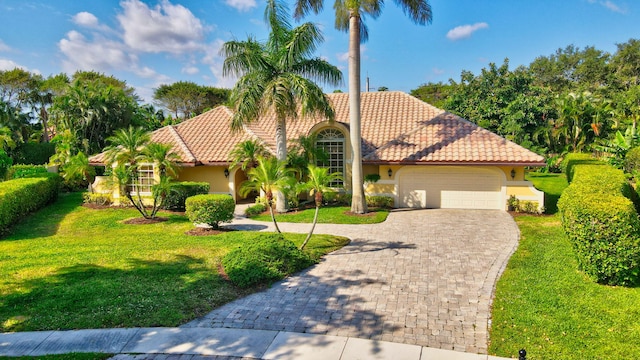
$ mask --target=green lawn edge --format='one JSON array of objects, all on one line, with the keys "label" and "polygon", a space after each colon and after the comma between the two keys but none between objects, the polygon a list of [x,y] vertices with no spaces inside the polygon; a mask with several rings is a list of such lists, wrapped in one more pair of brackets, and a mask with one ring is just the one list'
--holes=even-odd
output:
[{"label": "green lawn edge", "polygon": [[[521,233],[520,244],[497,283],[493,303],[489,353],[494,355],[517,358],[519,349],[527,349],[527,359],[640,359],[640,342],[632,340],[640,337],[640,288],[613,287],[596,284],[580,272],[571,246],[562,229],[558,214],[550,216],[523,215],[515,218]],[[551,189],[553,195],[560,195],[566,181],[562,175],[550,174],[546,176],[535,176],[529,177],[538,189]]]},{"label": "green lawn edge", "polygon": [[[332,206],[328,207],[320,207],[318,218],[318,223],[329,224],[372,224],[384,222],[388,218],[389,210],[381,209],[371,210],[369,213],[361,215],[355,214],[347,214],[352,209],[342,206]],[[280,222],[299,223],[312,223],[315,211],[315,208],[308,209],[280,214],[275,214],[276,221]],[[266,213],[250,217],[252,220],[268,222],[272,221],[270,214]]]},{"label": "green lawn edge", "polygon": [[[194,227],[183,214],[161,213],[168,220],[157,224],[137,225],[123,224],[124,220],[141,216],[134,209],[116,208],[95,210],[80,206],[82,200],[81,193],[61,194],[57,202],[33,214],[14,227],[9,235],[0,238],[0,273],[8,275],[0,278],[0,332],[133,327],[178,326],[203,315],[223,304],[262,289],[264,285],[243,289],[233,286],[220,271],[222,257],[231,250],[263,234],[255,231],[231,231],[209,236],[190,236],[185,233]],[[328,235],[314,235],[305,250],[315,261],[325,254],[340,248],[349,242],[347,238]],[[299,246],[307,235],[286,233],[285,237]]]}]

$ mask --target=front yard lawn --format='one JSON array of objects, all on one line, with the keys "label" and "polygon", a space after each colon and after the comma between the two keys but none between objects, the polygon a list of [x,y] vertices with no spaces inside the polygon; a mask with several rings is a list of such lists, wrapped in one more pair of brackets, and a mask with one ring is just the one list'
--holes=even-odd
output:
[{"label": "front yard lawn", "polygon": [[[222,256],[232,249],[259,236],[257,232],[232,231],[212,236],[190,236],[184,233],[194,227],[184,215],[160,213],[169,221],[154,224],[138,225],[123,224],[123,220],[140,216],[137,211],[130,209],[111,209],[95,210],[81,207],[81,193],[65,194],[54,204],[34,214],[13,229],[12,233],[0,240],[0,332],[14,331],[127,327],[176,326],[203,315],[214,308],[258,289],[239,290],[218,273]],[[344,246],[348,239],[325,235],[315,235],[305,250],[316,257]],[[300,246],[306,234],[286,234],[287,238]]]},{"label": "front yard lawn", "polygon": [[[516,218],[521,234],[520,245],[497,284],[493,306],[489,352],[501,356],[517,357],[518,349],[525,348],[528,353],[527,359],[640,359],[640,336],[640,288],[611,287],[596,284],[579,271],[573,250],[562,229],[559,215],[549,216],[520,216]],[[545,205],[550,213],[557,213],[557,201],[567,184],[565,174],[552,174],[530,173],[527,178],[539,189],[545,191]]]},{"label": "front yard lawn", "polygon": [[532,182],[537,189],[545,193],[544,201],[545,213],[548,214],[554,214],[558,212],[557,203],[563,191],[568,185],[565,174],[531,172],[527,174],[526,179]]},{"label": "front yard lawn", "polygon": [[558,215],[542,217],[522,216],[515,218],[521,230],[520,245],[497,284],[493,308],[489,350],[491,354],[517,358],[518,349],[525,348],[528,354],[527,359],[640,359],[640,288],[609,287],[593,283],[577,270],[577,263],[570,244],[564,235]]},{"label": "front yard lawn", "polygon": [[[320,207],[318,218],[318,223],[347,224],[369,224],[380,223],[386,220],[389,211],[384,209],[370,210],[369,213],[361,215],[349,213],[351,207],[337,206]],[[304,223],[312,223],[315,211],[315,208],[308,209],[280,214],[276,214],[276,220],[279,222]],[[264,213],[257,216],[251,217],[251,219],[261,221],[272,221],[270,214]]]}]

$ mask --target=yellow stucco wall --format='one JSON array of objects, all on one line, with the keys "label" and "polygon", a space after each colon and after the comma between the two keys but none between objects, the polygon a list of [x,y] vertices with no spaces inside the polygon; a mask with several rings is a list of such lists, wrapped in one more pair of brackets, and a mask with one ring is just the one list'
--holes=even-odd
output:
[{"label": "yellow stucco wall", "polygon": [[365,188],[365,192],[369,194],[395,194],[395,184],[387,184],[375,183],[371,183]]},{"label": "yellow stucco wall", "polygon": [[515,195],[516,197],[521,196],[534,196],[538,195],[533,191],[531,185],[523,184],[521,185],[511,185],[507,187],[507,196]]},{"label": "yellow stucco wall", "polygon": [[178,176],[178,180],[181,181],[208,182],[210,185],[209,193],[230,193],[231,191],[229,185],[229,178],[225,177],[224,172],[225,166],[198,166],[194,167],[181,167]]}]

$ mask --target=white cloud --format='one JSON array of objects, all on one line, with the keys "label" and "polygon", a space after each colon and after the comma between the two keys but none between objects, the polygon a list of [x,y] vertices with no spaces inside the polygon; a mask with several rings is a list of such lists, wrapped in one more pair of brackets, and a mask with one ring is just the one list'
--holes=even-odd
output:
[{"label": "white cloud", "polygon": [[11,51],[11,48],[7,45],[1,40],[0,41],[0,52],[7,52]]},{"label": "white cloud", "polygon": [[125,11],[117,16],[118,20],[124,31],[123,37],[126,44],[136,51],[156,53],[165,52],[176,54],[201,50],[204,33],[208,30],[196,16],[188,9],[181,5],[174,5],[165,0],[155,7],[150,8],[139,0],[126,0],[120,3]]},{"label": "white cloud", "polygon": [[28,70],[27,68],[18,64],[11,60],[5,59],[0,59],[0,71],[12,70],[16,68],[25,69],[23,70]]},{"label": "white cloud", "polygon": [[607,0],[600,3],[604,6],[604,7],[614,12],[624,14],[628,11],[626,9],[619,6],[612,1]]},{"label": "white cloud", "polygon": [[444,69],[440,69],[440,68],[435,67],[432,69],[432,73],[435,75],[441,75],[445,73],[445,70]]},{"label": "white cloud", "polygon": [[486,22],[482,22],[469,25],[464,25],[458,26],[448,31],[446,37],[450,40],[454,41],[470,37],[473,33],[481,29],[484,29],[490,27]]},{"label": "white cloud", "polygon": [[88,12],[80,12],[73,16],[72,20],[75,24],[86,27],[93,28],[98,26],[99,24],[98,18],[94,15]]},{"label": "white cloud", "polygon": [[223,76],[223,66],[224,60],[220,54],[220,50],[225,41],[217,39],[205,47],[205,56],[201,60],[202,64],[208,65],[209,69],[216,79],[214,86],[221,87],[230,88],[234,86],[237,80],[237,78],[233,76]]},{"label": "white cloud", "polygon": [[240,11],[247,11],[257,6],[257,4],[255,0],[226,0],[225,3],[230,6],[239,10]]},{"label": "white cloud", "polygon": [[194,75],[198,73],[199,71],[199,70],[196,66],[190,65],[184,66],[181,70],[182,73],[190,75]]},{"label": "white cloud", "polygon": [[137,67],[137,57],[129,52],[121,43],[114,41],[102,38],[95,39],[90,41],[77,31],[70,31],[65,38],[59,41],[58,46],[60,50],[66,58],[63,62],[63,69],[68,72],[73,72],[77,70],[85,70],[108,71],[115,69],[131,69]]}]

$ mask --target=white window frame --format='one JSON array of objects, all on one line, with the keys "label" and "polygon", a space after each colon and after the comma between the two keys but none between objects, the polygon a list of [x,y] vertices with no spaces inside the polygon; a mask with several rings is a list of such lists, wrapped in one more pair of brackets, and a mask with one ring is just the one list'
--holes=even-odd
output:
[{"label": "white window frame", "polygon": [[154,165],[145,163],[138,165],[137,174],[138,172],[137,182],[128,184],[132,194],[138,194],[138,186],[140,195],[147,195],[152,193],[151,187],[156,184],[154,173]]},{"label": "white window frame", "polygon": [[[336,128],[324,128],[317,133],[316,147],[324,149],[328,156],[328,161],[317,161],[317,166],[327,168],[329,173],[339,172],[344,178],[345,170],[345,136],[343,132]],[[338,180],[329,184],[330,187],[337,188],[344,187],[344,180]]]}]

